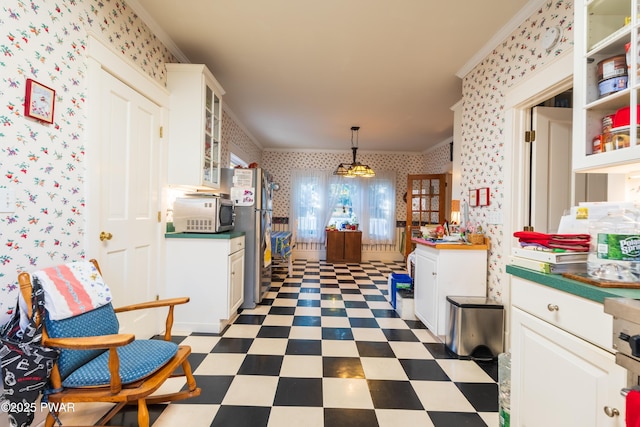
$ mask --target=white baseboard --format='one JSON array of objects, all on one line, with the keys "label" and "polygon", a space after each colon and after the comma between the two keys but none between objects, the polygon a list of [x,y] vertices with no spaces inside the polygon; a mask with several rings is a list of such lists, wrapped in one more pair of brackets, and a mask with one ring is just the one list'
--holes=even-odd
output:
[{"label": "white baseboard", "polygon": [[[392,251],[362,251],[362,261],[365,262],[371,261],[394,262],[404,261],[404,258],[402,254],[396,250]],[[295,249],[293,252],[293,257],[294,261],[297,259],[304,259],[312,261],[326,260],[326,250],[301,250]]]}]

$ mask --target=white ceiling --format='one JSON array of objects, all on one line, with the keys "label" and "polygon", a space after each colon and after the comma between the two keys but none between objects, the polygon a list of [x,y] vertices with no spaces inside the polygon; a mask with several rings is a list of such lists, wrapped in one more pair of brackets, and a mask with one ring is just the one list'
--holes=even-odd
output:
[{"label": "white ceiling", "polygon": [[351,126],[360,125],[359,140],[360,151],[398,151],[421,152],[442,142],[451,140],[453,115],[450,109],[461,97],[461,77],[500,42],[540,4],[540,0],[315,0],[133,0],[128,3],[182,62],[205,63],[226,91],[223,100],[236,117],[264,149],[303,149],[350,150]]}]

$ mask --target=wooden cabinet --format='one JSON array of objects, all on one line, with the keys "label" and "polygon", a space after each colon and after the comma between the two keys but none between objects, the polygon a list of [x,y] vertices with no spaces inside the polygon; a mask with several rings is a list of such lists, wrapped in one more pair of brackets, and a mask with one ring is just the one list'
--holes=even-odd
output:
[{"label": "wooden cabinet", "polygon": [[417,243],[414,286],[414,306],[415,314],[431,332],[440,337],[446,334],[446,323],[449,309],[446,296],[486,296],[487,264],[487,247],[479,244],[478,249],[440,249]]},{"label": "wooden cabinet", "polygon": [[327,237],[326,257],[326,261],[330,263],[361,263],[361,251],[362,231],[329,231],[325,233]]},{"label": "wooden cabinet", "polygon": [[167,257],[167,293],[169,297],[187,296],[191,298],[190,303],[175,308],[175,331],[219,333],[231,321],[235,318],[244,298],[244,251],[245,240],[244,236],[230,238],[170,238],[166,239]]},{"label": "wooden cabinet", "polygon": [[219,188],[220,182],[221,121],[222,117],[221,96],[225,93],[214,77],[204,65],[192,64],[167,64],[167,87],[170,92],[169,146],[168,153],[168,183],[174,186]]},{"label": "wooden cabinet", "polygon": [[[624,173],[637,170],[640,159],[640,145],[637,141],[640,134],[637,130],[638,120],[636,114],[627,114],[627,120],[618,119],[617,112],[624,108],[636,111],[639,102],[640,80],[638,73],[640,17],[637,12],[640,5],[640,0],[575,0],[574,41],[574,80],[573,169],[577,171]],[[613,132],[603,134],[603,118],[615,114]],[[599,142],[601,153],[594,149],[594,139],[601,135],[603,140]],[[628,49],[629,53],[626,65],[624,59]],[[626,138],[619,135],[630,135]],[[625,130],[622,125],[627,125]]]},{"label": "wooden cabinet", "polygon": [[[611,316],[605,313],[601,304],[519,278],[512,278],[511,403],[511,426],[538,426],[549,425],[584,427],[592,426],[623,427],[625,423],[625,402],[619,391],[626,386],[626,370],[616,364],[612,347]],[[614,408],[620,413],[616,416],[606,415]],[[607,334],[602,333],[608,328]]]}]

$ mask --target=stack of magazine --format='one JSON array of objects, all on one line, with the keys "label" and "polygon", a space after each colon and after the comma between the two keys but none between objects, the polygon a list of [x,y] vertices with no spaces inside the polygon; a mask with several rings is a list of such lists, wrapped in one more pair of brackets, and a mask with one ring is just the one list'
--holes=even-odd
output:
[{"label": "stack of magazine", "polygon": [[587,262],[588,252],[562,251],[549,251],[521,248],[516,247],[512,249],[512,255],[509,264],[521,267],[544,273],[556,274],[569,273],[582,273],[587,271]]}]

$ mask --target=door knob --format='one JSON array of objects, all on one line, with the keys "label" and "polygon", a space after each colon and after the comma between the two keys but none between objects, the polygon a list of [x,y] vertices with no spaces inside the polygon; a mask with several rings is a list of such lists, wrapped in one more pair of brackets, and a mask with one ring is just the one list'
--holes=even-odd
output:
[{"label": "door knob", "polygon": [[620,413],[618,409],[616,408],[612,408],[608,406],[604,406],[604,411],[607,416],[612,418],[620,415]]},{"label": "door knob", "polygon": [[102,231],[99,237],[101,241],[110,240],[111,240],[113,236],[112,233]]}]

